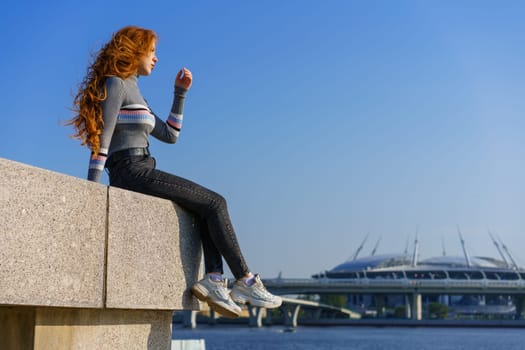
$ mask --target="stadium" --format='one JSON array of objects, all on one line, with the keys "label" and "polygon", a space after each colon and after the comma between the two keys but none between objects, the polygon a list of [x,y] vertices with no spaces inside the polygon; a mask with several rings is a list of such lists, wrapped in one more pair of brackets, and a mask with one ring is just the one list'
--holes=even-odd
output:
[{"label": "stadium", "polygon": [[[464,256],[448,256],[444,253],[440,256],[418,260],[419,246],[416,238],[413,250],[410,254],[406,248],[404,253],[376,255],[377,243],[370,256],[359,257],[359,253],[363,248],[366,238],[356,251],[353,257],[329,270],[311,277],[317,279],[324,279],[332,281],[352,280],[364,283],[401,280],[415,283],[419,282],[456,285],[463,283],[478,283],[482,286],[489,284],[515,284],[521,286],[525,285],[525,270],[517,265],[516,261],[504,243],[490,235],[500,258],[480,256],[470,257],[460,233],[460,240]],[[447,317],[486,317],[511,318],[520,317],[518,310],[522,310],[521,299],[510,295],[485,294],[475,295],[469,294],[461,295],[423,295],[423,307],[427,313],[427,317],[433,317],[428,314],[429,304],[444,306],[447,310]],[[384,294],[380,295],[376,294],[347,294],[347,306],[360,311],[363,315],[386,316],[401,312],[406,302],[403,295],[397,294]]]}]

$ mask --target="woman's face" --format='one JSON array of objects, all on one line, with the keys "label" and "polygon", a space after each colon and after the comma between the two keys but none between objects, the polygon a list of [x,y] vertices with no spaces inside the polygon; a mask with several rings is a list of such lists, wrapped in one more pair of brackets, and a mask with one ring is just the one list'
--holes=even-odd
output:
[{"label": "woman's face", "polygon": [[150,75],[158,59],[156,55],[156,43],[154,42],[148,54],[141,59],[138,69],[138,74],[144,76]]}]

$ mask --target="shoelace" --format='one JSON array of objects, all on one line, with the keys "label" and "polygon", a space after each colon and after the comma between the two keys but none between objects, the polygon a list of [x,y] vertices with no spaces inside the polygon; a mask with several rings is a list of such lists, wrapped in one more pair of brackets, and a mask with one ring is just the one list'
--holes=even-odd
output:
[{"label": "shoelace", "polygon": [[274,295],[267,291],[267,290],[261,282],[256,280],[255,284],[254,285],[258,291],[261,295],[267,298],[274,298]]},{"label": "shoelace", "polygon": [[214,282],[217,286],[216,291],[218,295],[224,299],[229,299],[229,293],[226,286],[227,286],[227,281],[223,280],[224,281],[214,281]]}]

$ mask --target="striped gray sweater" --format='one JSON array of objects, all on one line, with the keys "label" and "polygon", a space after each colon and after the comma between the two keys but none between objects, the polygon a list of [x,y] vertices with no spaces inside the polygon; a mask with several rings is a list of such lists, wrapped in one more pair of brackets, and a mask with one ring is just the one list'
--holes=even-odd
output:
[{"label": "striped gray sweater", "polygon": [[101,145],[98,155],[91,154],[88,173],[88,180],[99,182],[107,158],[114,152],[130,148],[138,148],[149,147],[149,134],[162,141],[169,143],[176,143],[182,126],[184,101],[187,90],[176,86],[171,111],[166,121],[162,120],[153,113],[140,92],[137,82],[138,76],[133,76],[124,80],[118,77],[110,77],[106,79],[107,97],[102,103],[104,126],[100,139]]}]

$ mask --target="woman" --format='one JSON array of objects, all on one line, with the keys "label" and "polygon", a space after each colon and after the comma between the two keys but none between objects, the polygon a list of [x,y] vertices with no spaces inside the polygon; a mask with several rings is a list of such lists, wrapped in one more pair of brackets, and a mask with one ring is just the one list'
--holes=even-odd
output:
[{"label": "woman", "polygon": [[[175,143],[181,131],[185,96],[192,84],[192,73],[185,67],[176,74],[173,102],[169,116],[165,122],[153,113],[142,96],[137,84],[138,76],[149,76],[158,61],[155,51],[157,36],[153,31],[129,25],[114,33],[110,41],[99,51],[80,86],[74,101],[75,116],[70,123],[76,130],[75,136],[92,150],[87,179],[98,182],[105,167],[108,171],[110,185],[171,200],[195,214],[203,222],[201,236],[205,265],[205,276],[191,288],[197,298],[208,303],[214,310],[228,317],[238,317],[242,309],[236,303],[272,308],[280,306],[282,298],[270,294],[263,285],[259,277],[250,271],[241,252],[228,212],[226,202],[222,196],[188,180],[156,169],[155,162],[148,149],[149,135],[168,143]],[[231,292],[227,288],[223,274],[223,256],[236,279]]]}]

